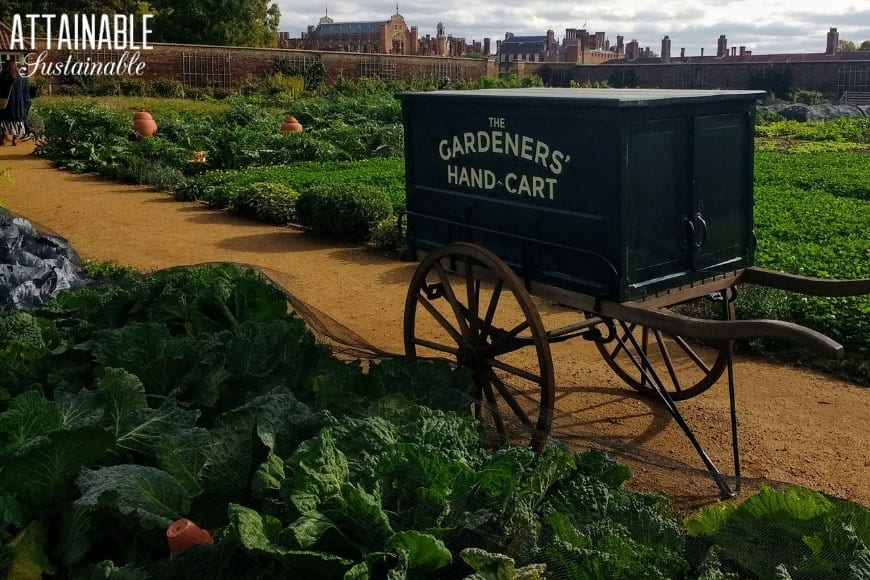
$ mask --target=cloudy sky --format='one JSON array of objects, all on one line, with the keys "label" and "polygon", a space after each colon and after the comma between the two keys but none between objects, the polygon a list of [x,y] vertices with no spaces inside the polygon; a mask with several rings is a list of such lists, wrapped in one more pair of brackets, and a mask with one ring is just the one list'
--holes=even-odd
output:
[{"label": "cloudy sky", "polygon": [[[418,26],[421,35],[435,33],[436,24],[442,21],[448,34],[471,41],[491,37],[493,45],[509,31],[517,35],[542,35],[551,28],[560,40],[566,28],[586,28],[589,32],[604,31],[613,43],[619,33],[628,41],[636,38],[642,47],[648,46],[659,53],[663,35],[670,35],[673,55],[685,47],[687,56],[697,56],[703,46],[706,55],[715,54],[718,35],[726,34],[729,46],[745,46],[756,54],[824,52],[827,32],[832,26],[838,29],[841,40],[852,40],[857,44],[870,38],[870,3],[866,0],[688,0],[661,0],[642,2],[635,0],[548,0],[399,0],[399,11],[410,26]],[[308,24],[316,24],[327,5],[330,18],[337,22],[387,20],[396,10],[395,0],[276,0],[283,14],[280,28],[297,38]]]}]

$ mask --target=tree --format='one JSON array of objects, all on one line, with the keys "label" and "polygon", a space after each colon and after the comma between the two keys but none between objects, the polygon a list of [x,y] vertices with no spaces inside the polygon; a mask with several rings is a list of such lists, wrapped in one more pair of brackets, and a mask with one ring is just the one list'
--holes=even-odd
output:
[{"label": "tree", "polygon": [[858,50],[863,51],[870,51],[870,40],[866,40],[861,43],[861,44],[858,49]]},{"label": "tree", "polygon": [[180,3],[175,0],[154,0],[155,14],[153,26],[153,41],[160,42],[259,47],[277,47],[277,31],[280,19],[280,12],[277,5],[266,0],[190,0]]},{"label": "tree", "polygon": [[838,45],[838,52],[852,52],[856,51],[856,46],[853,41],[843,40],[839,40]]}]

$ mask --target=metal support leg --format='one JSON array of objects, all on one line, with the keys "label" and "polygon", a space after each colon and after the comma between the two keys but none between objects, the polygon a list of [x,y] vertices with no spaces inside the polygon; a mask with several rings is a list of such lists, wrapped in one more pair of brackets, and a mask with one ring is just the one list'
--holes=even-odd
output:
[{"label": "metal support leg", "polygon": [[727,352],[727,359],[729,383],[732,445],[735,467],[736,485],[732,488],[698,441],[694,433],[679,411],[675,402],[661,380],[633,335],[629,330],[625,322],[619,321],[629,341],[640,358],[639,360],[625,344],[622,338],[616,338],[622,345],[626,353],[645,379],[654,386],[657,394],[689,440],[710,473],[720,491],[723,498],[731,498],[736,496],[740,487],[739,452],[737,445],[737,426],[733,374],[733,364],[731,349]]}]

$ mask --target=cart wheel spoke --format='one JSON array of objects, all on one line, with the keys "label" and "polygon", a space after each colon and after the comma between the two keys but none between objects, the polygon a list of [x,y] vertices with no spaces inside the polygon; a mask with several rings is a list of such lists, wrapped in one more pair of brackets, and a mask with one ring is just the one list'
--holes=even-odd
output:
[{"label": "cart wheel spoke", "polygon": [[469,338],[469,331],[464,310],[462,306],[458,301],[454,292],[452,285],[448,276],[441,264],[436,262],[433,267],[438,276],[443,288],[444,295],[451,307],[457,320],[463,340]]},{"label": "cart wheel spoke", "polygon": [[[716,383],[726,369],[727,353],[731,347],[730,343],[707,346],[697,345],[680,336],[667,334],[652,328],[620,321],[623,330],[615,337],[616,347],[596,342],[597,348],[606,362],[627,385],[646,395],[655,395],[655,388],[649,377],[654,374],[665,384],[665,388],[674,400],[685,400],[700,394]],[[720,319],[733,319],[733,303],[726,303]],[[636,345],[632,345],[629,335],[636,337]],[[586,313],[587,317],[594,317],[595,313]],[[654,347],[649,342],[655,342],[658,346]],[[706,310],[697,308],[701,313]]]},{"label": "cart wheel spoke", "polygon": [[414,273],[405,303],[404,342],[407,356],[415,358],[428,351],[453,355],[455,363],[470,370],[477,387],[478,400],[469,410],[477,417],[486,420],[499,435],[501,442],[519,446],[527,445],[538,451],[542,450],[549,434],[554,400],[554,373],[547,335],[536,308],[522,282],[504,262],[486,249],[470,244],[460,243],[435,249],[423,259]]},{"label": "cart wheel spoke", "polygon": [[508,388],[500,378],[492,371],[490,373],[490,382],[494,385],[501,396],[521,422],[525,426],[530,430],[535,429],[535,426],[528,416],[524,409],[518,403],[510,392]]},{"label": "cart wheel spoke", "polygon": [[414,338],[414,344],[437,351],[446,353],[455,356],[458,352],[457,348],[454,346],[445,345],[424,339],[420,338]]},{"label": "cart wheel spoke", "polygon": [[508,434],[495,397],[490,384],[486,383],[482,383],[482,388],[490,414],[495,425],[496,430],[499,435],[499,445],[502,446],[506,445],[509,441]]},{"label": "cart wheel spoke", "polygon": [[486,361],[489,365],[534,383],[541,383],[542,377],[529,372],[525,370],[495,359],[486,359]]},{"label": "cart wheel spoke", "polygon": [[[485,333],[491,328],[504,285],[504,281],[500,277],[494,285],[483,324],[483,328]],[[487,335],[483,334],[480,339],[485,339]]]},{"label": "cart wheel spoke", "polygon": [[466,314],[469,325],[469,340],[476,341],[478,336],[479,328],[479,303],[480,281],[474,279],[473,270],[473,265],[469,257],[465,263],[465,281],[467,293],[467,309]]},{"label": "cart wheel spoke", "polygon": [[462,336],[458,330],[444,317],[426,297],[420,295],[419,302],[439,324],[454,340],[458,344],[462,342]]},{"label": "cart wheel spoke", "polygon": [[654,333],[661,355],[669,376],[676,391],[681,391],[682,389],[680,383],[673,365],[673,362],[661,331],[656,330]]},{"label": "cart wheel spoke", "polygon": [[710,372],[710,367],[700,358],[692,347],[686,343],[686,342],[682,337],[674,336],[675,340],[677,343],[689,357],[699,368],[708,373]]},{"label": "cart wheel spoke", "polygon": [[627,331],[621,338],[617,340],[617,344],[613,351],[607,354],[608,357],[615,359],[626,345],[626,341],[629,334],[636,328],[637,324],[630,324]]},{"label": "cart wheel spoke", "polygon": [[[648,358],[649,330],[649,328],[644,326],[642,329],[641,352],[643,356],[639,357],[643,364],[644,370],[649,370],[649,366],[647,362]],[[648,374],[647,372],[641,372],[641,383],[645,386],[649,385]]]}]

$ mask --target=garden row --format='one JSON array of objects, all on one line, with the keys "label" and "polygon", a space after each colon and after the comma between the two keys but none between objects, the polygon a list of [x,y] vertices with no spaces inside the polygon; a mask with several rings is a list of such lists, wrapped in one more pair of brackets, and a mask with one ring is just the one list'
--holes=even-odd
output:
[{"label": "garden row", "polygon": [[[682,523],[660,495],[631,493],[623,487],[631,472],[599,452],[573,453],[554,440],[541,456],[524,447],[487,451],[480,425],[468,415],[473,388],[468,374],[441,364],[388,359],[367,366],[340,361],[314,339],[300,319],[288,313],[285,295],[255,273],[228,264],[126,275],[70,293],[28,312],[0,314],[0,577],[136,578],[374,578],[577,579],[660,578],[863,578],[870,574],[870,510],[797,487],[783,493],[768,489],[738,505],[721,503]],[[166,527],[183,516],[211,531],[215,543],[198,545],[169,557]]]},{"label": "garden row", "polygon": [[[870,278],[870,238],[867,234],[870,214],[870,119],[840,120],[832,122],[808,123],[795,129],[793,121],[758,127],[760,133],[789,135],[798,130],[802,140],[760,141],[755,160],[755,231],[758,241],[755,257],[757,265],[806,276],[846,279]],[[750,287],[743,291],[737,303],[741,317],[779,319],[803,324],[829,335],[846,346],[847,360],[837,363],[815,358],[814,364],[866,385],[870,385],[870,296],[823,298]],[[760,340],[754,343],[763,351],[772,347],[768,341]],[[807,361],[811,355],[798,352],[796,358]],[[848,141],[855,138],[865,139],[859,142]]]},{"label": "garden row", "polygon": [[[155,138],[136,140],[130,120],[129,101],[116,101],[112,110],[54,99],[39,107],[45,122],[45,135],[39,151],[63,168],[90,171],[171,191],[178,199],[193,200],[272,223],[296,223],[315,232],[338,238],[369,240],[377,246],[395,250],[402,244],[393,214],[404,207],[403,139],[399,102],[378,83],[365,82],[354,88],[344,82],[335,95],[298,99],[291,110],[305,127],[305,132],[282,134],[277,130],[286,112],[268,108],[263,101],[235,98],[216,104],[167,101],[153,102],[161,133]],[[756,264],[803,275],[836,278],[870,277],[870,244],[865,230],[870,220],[870,152],[870,119],[849,119],[804,123],[778,120],[772,114],[769,121],[757,126],[755,233],[759,241]],[[741,295],[739,315],[746,318],[774,318],[806,324],[842,342],[850,354],[845,363],[812,362],[863,384],[870,384],[870,329],[865,321],[870,310],[870,298],[819,299],[748,287]],[[762,339],[752,342],[757,349],[783,348]],[[205,151],[206,164],[193,162],[193,151]],[[803,361],[814,355],[802,351],[794,355]]]}]

